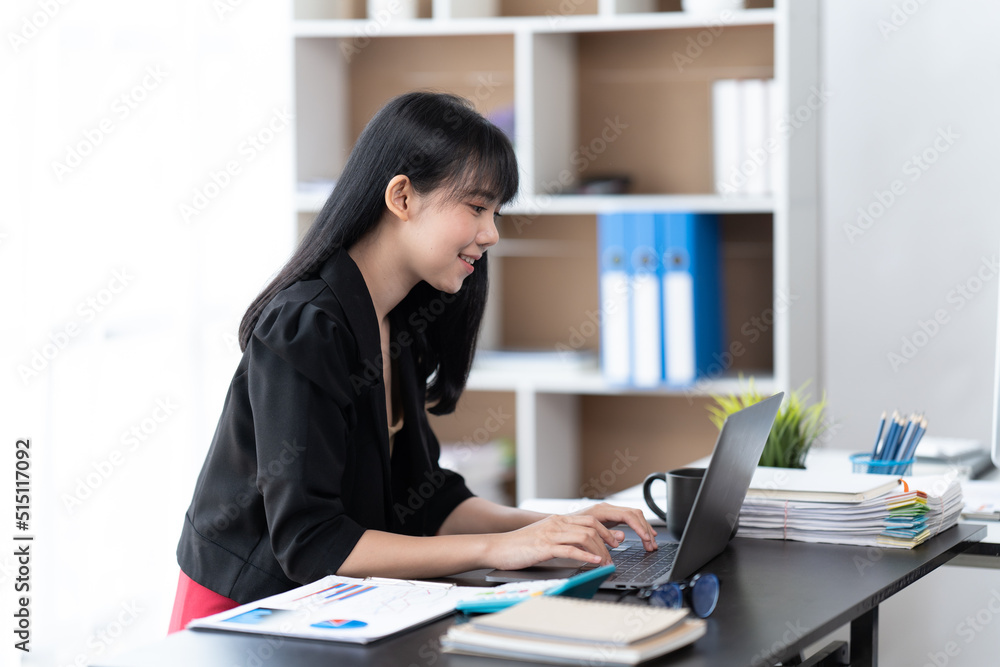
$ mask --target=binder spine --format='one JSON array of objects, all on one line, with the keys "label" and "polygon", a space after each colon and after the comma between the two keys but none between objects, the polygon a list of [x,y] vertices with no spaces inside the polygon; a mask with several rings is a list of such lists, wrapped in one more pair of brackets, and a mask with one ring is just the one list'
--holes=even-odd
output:
[{"label": "binder spine", "polygon": [[660,214],[658,222],[663,270],[662,277],[663,346],[665,365],[665,382],[671,385],[689,385],[706,372],[716,356],[721,353],[723,337],[718,222],[717,216],[688,213]]},{"label": "binder spine", "polygon": [[630,381],[631,369],[629,311],[629,287],[628,264],[626,257],[625,216],[620,213],[598,215],[598,263],[601,332],[600,347],[601,368],[605,379],[614,384],[626,384]]},{"label": "binder spine", "polygon": [[631,284],[632,383],[640,387],[655,387],[663,382],[663,360],[662,351],[660,277],[658,253],[656,249],[656,231],[655,218],[652,213],[637,213],[629,215],[627,231],[628,242],[626,247],[630,257],[632,270]]},{"label": "binder spine", "polygon": [[691,269],[695,288],[695,320],[697,327],[694,355],[697,377],[706,374],[710,368],[720,360],[726,343],[722,283],[721,244],[718,215],[696,215],[693,232],[694,238]]}]

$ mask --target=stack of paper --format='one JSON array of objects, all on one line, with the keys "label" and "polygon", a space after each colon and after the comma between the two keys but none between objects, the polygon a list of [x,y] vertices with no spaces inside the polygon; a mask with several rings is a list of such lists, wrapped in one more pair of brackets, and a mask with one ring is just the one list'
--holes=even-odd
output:
[{"label": "stack of paper", "polygon": [[533,662],[600,664],[636,664],[687,645],[704,635],[706,628],[705,620],[691,618],[685,609],[671,609],[560,597],[535,597],[503,611],[481,617],[467,623],[453,626],[441,639],[444,652],[511,658]]},{"label": "stack of paper", "polygon": [[911,548],[955,524],[963,507],[961,485],[954,479],[939,477],[899,479],[880,475],[827,475],[807,471],[761,468],[755,476],[741,510],[739,533],[740,537],[750,537],[871,546]]},{"label": "stack of paper", "polygon": [[956,479],[938,478],[929,484],[916,478],[907,478],[907,492],[890,496],[887,500],[889,515],[886,521],[887,528],[879,536],[879,544],[889,546],[913,547],[936,534],[956,524],[964,506],[963,496],[961,486]]}]

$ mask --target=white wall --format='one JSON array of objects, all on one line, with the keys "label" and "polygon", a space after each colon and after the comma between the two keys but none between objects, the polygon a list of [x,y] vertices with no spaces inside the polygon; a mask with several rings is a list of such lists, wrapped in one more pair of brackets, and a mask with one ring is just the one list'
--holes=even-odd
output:
[{"label": "white wall", "polygon": [[[925,411],[930,435],[989,439],[997,300],[997,262],[1000,238],[995,191],[996,157],[1000,152],[1000,89],[996,84],[1000,53],[994,29],[1000,24],[1000,5],[990,0],[947,2],[927,0],[828,0],[823,7],[822,78],[832,97],[824,109],[821,157],[823,372],[833,414],[841,427],[835,444],[860,451],[870,447],[881,410]],[[888,203],[879,217],[859,223],[859,207],[879,214],[880,197]],[[913,159],[924,154],[935,161],[922,170]]]},{"label": "white wall", "polygon": [[[233,338],[242,310],[289,253],[294,237],[291,102],[290,2],[92,0],[86,2],[5,1],[0,18],[0,90],[0,287],[4,312],[0,319],[0,438],[5,486],[0,577],[4,639],[0,664],[79,665],[164,637],[176,584],[176,544],[185,510],[239,354]],[[31,554],[31,653],[22,655],[12,649],[11,591],[17,571],[11,546],[14,445],[16,438],[31,438]]]},{"label": "white wall", "polygon": [[[822,4],[822,80],[832,96],[823,111],[821,174],[823,379],[839,429],[832,445],[858,451],[870,447],[881,410],[923,410],[929,419],[929,434],[989,440],[997,308],[997,260],[1000,232],[996,211],[996,157],[1000,152],[1000,86],[1000,44],[996,37],[1000,7],[994,0],[828,0]],[[989,600],[1000,591],[1000,570],[948,568],[935,572],[881,606],[880,665],[905,667],[996,664],[1000,639]],[[898,193],[879,216],[859,226],[857,208],[876,207],[896,180]],[[912,160],[926,151],[935,162],[922,171]],[[904,337],[918,344],[904,350]],[[891,352],[904,359],[893,367]],[[957,289],[967,284],[968,298]]]}]

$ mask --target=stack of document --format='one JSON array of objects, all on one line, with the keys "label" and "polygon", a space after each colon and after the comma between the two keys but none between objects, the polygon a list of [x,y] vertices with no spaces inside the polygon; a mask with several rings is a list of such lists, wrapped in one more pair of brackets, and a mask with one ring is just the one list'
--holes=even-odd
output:
[{"label": "stack of document", "polygon": [[957,523],[963,507],[962,490],[957,480],[946,477],[909,477],[904,480],[894,476],[847,474],[833,475],[808,471],[759,467],[741,509],[739,536],[869,546],[911,548]]}]

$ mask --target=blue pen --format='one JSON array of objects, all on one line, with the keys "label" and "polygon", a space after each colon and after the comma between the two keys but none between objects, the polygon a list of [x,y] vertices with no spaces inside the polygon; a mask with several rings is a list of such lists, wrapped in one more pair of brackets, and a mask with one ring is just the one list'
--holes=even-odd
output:
[{"label": "blue pen", "polygon": [[886,412],[882,411],[881,417],[877,433],[871,455],[871,460],[873,461],[877,459],[878,455],[879,444],[886,422]]}]

